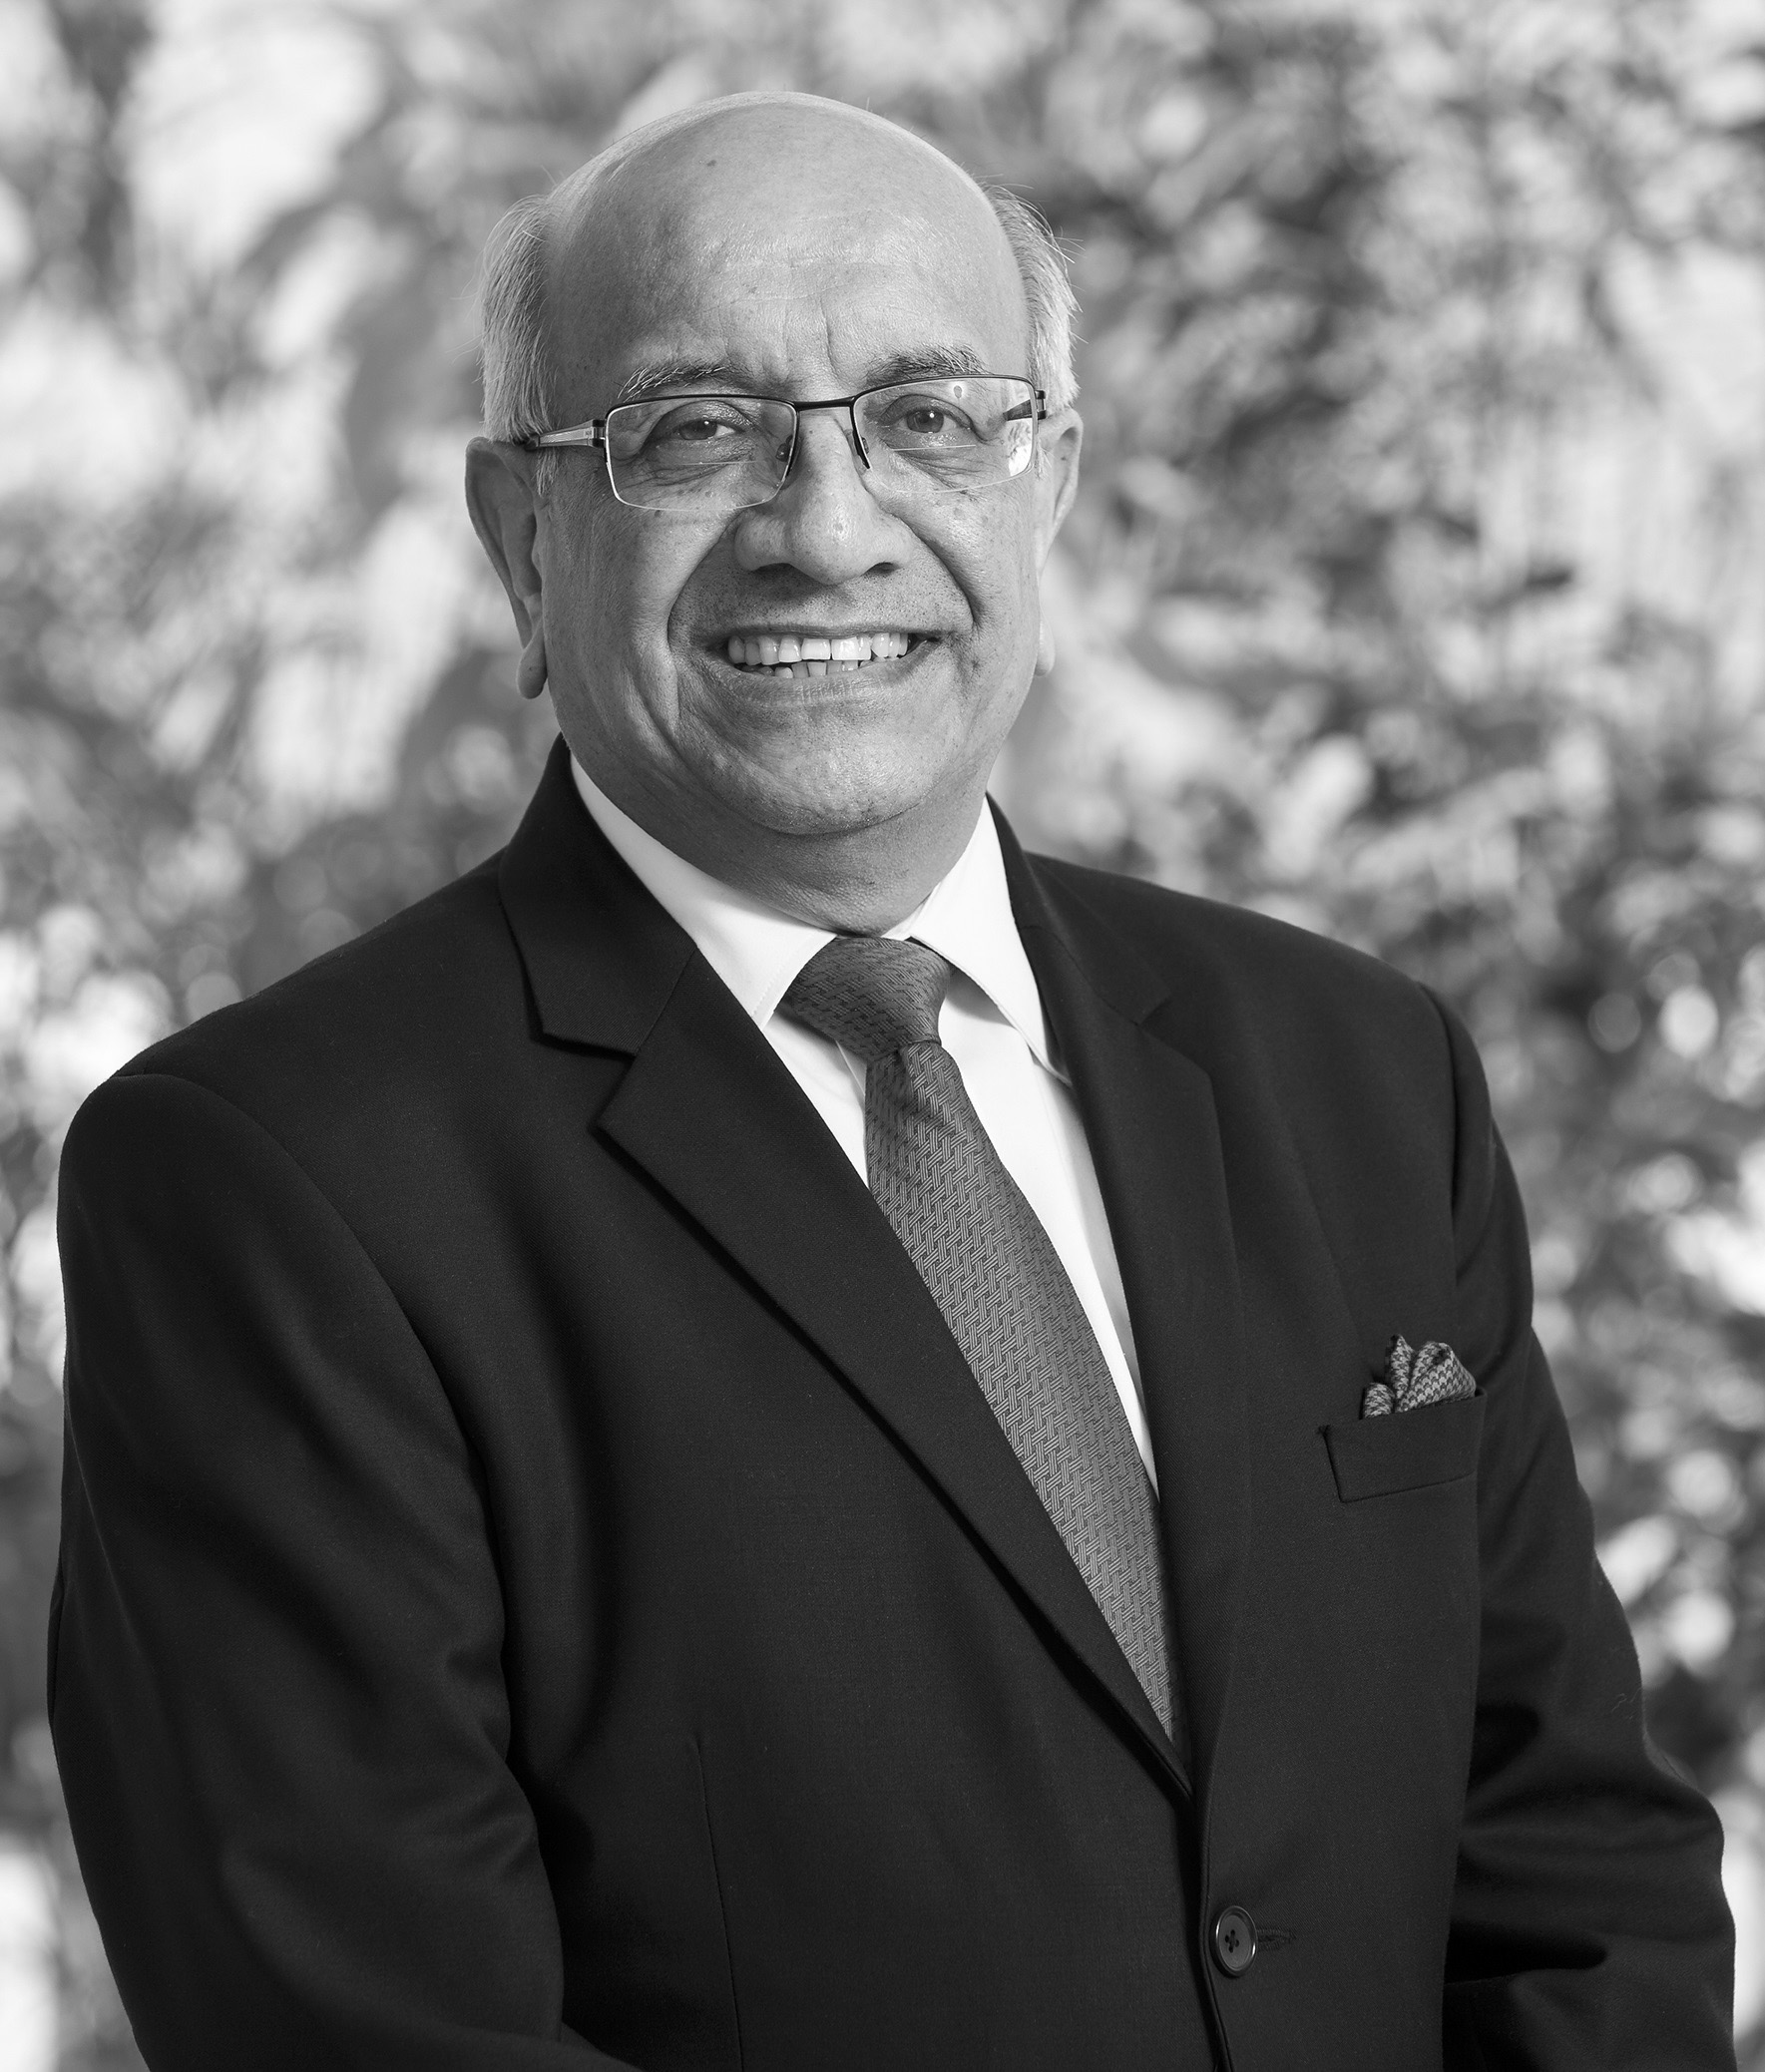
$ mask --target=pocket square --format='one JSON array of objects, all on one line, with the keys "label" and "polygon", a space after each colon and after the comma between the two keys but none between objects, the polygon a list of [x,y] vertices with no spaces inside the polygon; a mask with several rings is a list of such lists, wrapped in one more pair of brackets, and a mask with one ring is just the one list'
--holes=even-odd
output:
[{"label": "pocket square", "polygon": [[1431,1341],[1414,1351],[1401,1334],[1393,1336],[1388,1352],[1384,1380],[1367,1388],[1362,1405],[1363,1418],[1407,1412],[1425,1406],[1475,1396],[1475,1379],[1445,1342]]}]

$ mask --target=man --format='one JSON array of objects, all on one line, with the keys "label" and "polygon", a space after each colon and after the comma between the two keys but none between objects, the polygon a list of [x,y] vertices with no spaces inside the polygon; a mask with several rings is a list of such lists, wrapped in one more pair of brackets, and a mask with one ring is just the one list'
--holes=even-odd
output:
[{"label": "man", "polygon": [[521,629],[523,689],[551,688],[565,741],[507,852],[372,936],[150,1051],[92,1098],[66,1148],[70,1455],[51,1705],[78,1845],[121,1988],[154,2068],[881,2067],[1585,2068],[1725,2065],[1729,1947],[1711,1814],[1646,1752],[1633,1651],[1596,1567],[1561,1417],[1533,1340],[1522,1217],[1466,1035],[1426,993],[1367,960],[1257,918],[1023,856],[983,799],[989,770],[1040,658],[1037,576],[1072,497],[1079,449],[1058,257],[1028,219],[894,127],[823,101],[750,95],[640,132],[504,226],[487,275],[487,441],[472,448],[470,508]]}]

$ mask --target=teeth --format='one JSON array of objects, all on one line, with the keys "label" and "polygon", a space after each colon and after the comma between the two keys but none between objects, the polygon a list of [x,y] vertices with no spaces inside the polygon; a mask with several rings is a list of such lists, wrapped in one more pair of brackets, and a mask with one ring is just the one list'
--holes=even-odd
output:
[{"label": "teeth", "polygon": [[838,636],[793,635],[730,636],[726,644],[727,658],[737,666],[765,670],[778,675],[826,675],[830,667],[842,673],[870,661],[906,655],[911,639],[905,632],[880,631],[875,633]]}]

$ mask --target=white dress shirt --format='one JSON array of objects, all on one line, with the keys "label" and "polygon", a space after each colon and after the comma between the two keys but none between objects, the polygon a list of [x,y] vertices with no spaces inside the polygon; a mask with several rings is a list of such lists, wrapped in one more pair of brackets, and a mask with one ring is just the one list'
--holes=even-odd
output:
[{"label": "white dress shirt", "polygon": [[[998,1154],[1052,1241],[1101,1347],[1146,1471],[1156,1483],[1124,1294],[1093,1161],[1069,1082],[1053,1054],[1039,992],[1012,913],[998,833],[985,805],[962,856],[917,910],[887,934],[923,943],[956,969],[939,1021],[940,1039],[956,1061],[972,1103]],[[666,848],[614,804],[573,760],[576,786],[592,818],[638,878],[688,935],[790,1071],[860,1176],[866,1180],[863,1061],[777,1010],[800,970],[833,934],[779,912],[713,879]]]}]

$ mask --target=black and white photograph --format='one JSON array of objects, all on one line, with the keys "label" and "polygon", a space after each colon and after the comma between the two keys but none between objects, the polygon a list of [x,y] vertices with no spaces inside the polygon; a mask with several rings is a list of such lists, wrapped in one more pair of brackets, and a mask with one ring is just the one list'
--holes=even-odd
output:
[{"label": "black and white photograph", "polygon": [[0,0],[0,2072],[1765,2072],[1765,0]]}]

